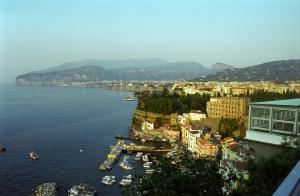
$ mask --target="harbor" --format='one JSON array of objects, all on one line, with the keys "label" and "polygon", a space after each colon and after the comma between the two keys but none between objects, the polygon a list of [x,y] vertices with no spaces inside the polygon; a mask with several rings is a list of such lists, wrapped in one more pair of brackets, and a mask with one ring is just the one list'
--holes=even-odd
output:
[{"label": "harbor", "polygon": [[165,143],[169,144],[170,143],[169,141],[165,139],[155,138],[146,138],[134,136],[128,136],[119,135],[115,136],[115,139],[132,140],[131,141],[149,142],[161,143]]}]

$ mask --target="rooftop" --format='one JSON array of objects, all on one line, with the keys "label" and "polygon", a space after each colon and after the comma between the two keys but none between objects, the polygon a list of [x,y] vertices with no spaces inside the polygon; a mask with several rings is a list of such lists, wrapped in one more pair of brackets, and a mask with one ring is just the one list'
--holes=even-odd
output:
[{"label": "rooftop", "polygon": [[289,106],[300,107],[300,98],[296,98],[298,99],[293,99],[279,100],[273,101],[257,102],[251,103],[251,105],[268,105],[283,106]]}]

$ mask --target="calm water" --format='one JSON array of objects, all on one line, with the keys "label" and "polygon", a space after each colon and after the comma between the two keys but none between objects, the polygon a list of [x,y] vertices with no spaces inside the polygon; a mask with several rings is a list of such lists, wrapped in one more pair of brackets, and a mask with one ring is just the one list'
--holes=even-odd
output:
[{"label": "calm water", "polygon": [[[7,152],[0,154],[0,195],[30,195],[33,187],[47,181],[53,181],[58,183],[59,187],[59,195],[67,195],[67,189],[73,185],[84,182],[94,186],[97,190],[99,195],[120,195],[120,191],[117,184],[112,187],[106,187],[101,184],[101,179],[103,175],[112,174],[120,177],[130,172],[121,171],[119,167],[115,165],[114,169],[106,173],[98,171],[98,164],[105,159],[107,153],[110,145],[115,144],[114,136],[118,134],[127,134],[136,103],[123,101],[123,98],[129,94],[125,92],[114,92],[101,89],[75,88],[37,87],[19,87],[12,85],[0,85],[0,145],[7,146]],[[33,161],[29,159],[28,154],[32,150],[37,151],[40,156],[39,161]],[[83,148],[83,153],[78,151]]]}]

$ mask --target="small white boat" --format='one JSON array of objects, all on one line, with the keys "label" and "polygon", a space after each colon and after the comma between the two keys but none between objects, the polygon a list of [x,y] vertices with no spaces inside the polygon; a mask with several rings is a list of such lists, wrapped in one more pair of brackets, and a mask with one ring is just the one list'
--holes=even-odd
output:
[{"label": "small white boat", "polygon": [[124,164],[122,168],[128,170],[134,169],[133,165],[129,164]]},{"label": "small white boat", "polygon": [[146,172],[148,174],[153,174],[155,170],[153,169],[147,169]]},{"label": "small white boat", "polygon": [[104,176],[102,180],[102,183],[106,185],[112,185],[116,182],[115,177],[116,176]]},{"label": "small white boat", "polygon": [[147,154],[142,156],[142,160],[145,162],[148,162],[149,161],[148,156]]},{"label": "small white boat", "polygon": [[150,169],[150,165],[151,166],[153,162],[145,162],[143,165],[143,167],[148,169],[149,167]]},{"label": "small white boat", "polygon": [[141,152],[137,152],[136,157],[135,155],[135,160],[140,160],[142,155],[144,154]]},{"label": "small white boat", "polygon": [[146,142],[146,139],[142,138],[144,139],[141,139],[141,142]]},{"label": "small white boat", "polygon": [[38,154],[33,151],[32,152],[31,151],[29,155],[32,160],[36,160],[40,158],[39,157]]},{"label": "small white boat", "polygon": [[128,176],[124,176],[122,180],[121,180],[119,184],[121,185],[119,186],[130,186],[131,185],[133,181],[133,177],[130,175],[126,175]]}]

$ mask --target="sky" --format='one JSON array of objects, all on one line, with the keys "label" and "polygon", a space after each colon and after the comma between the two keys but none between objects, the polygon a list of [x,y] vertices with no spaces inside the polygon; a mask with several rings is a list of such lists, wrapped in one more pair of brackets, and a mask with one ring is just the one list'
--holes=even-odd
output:
[{"label": "sky", "polygon": [[210,66],[216,62],[222,62],[239,67],[243,67],[276,60],[293,59],[300,59],[300,0],[192,0],[39,0],[0,0],[0,82],[12,81],[19,74],[43,69],[71,61],[77,61],[89,58],[103,59],[161,58],[170,62],[183,61],[196,61],[206,66]]}]

